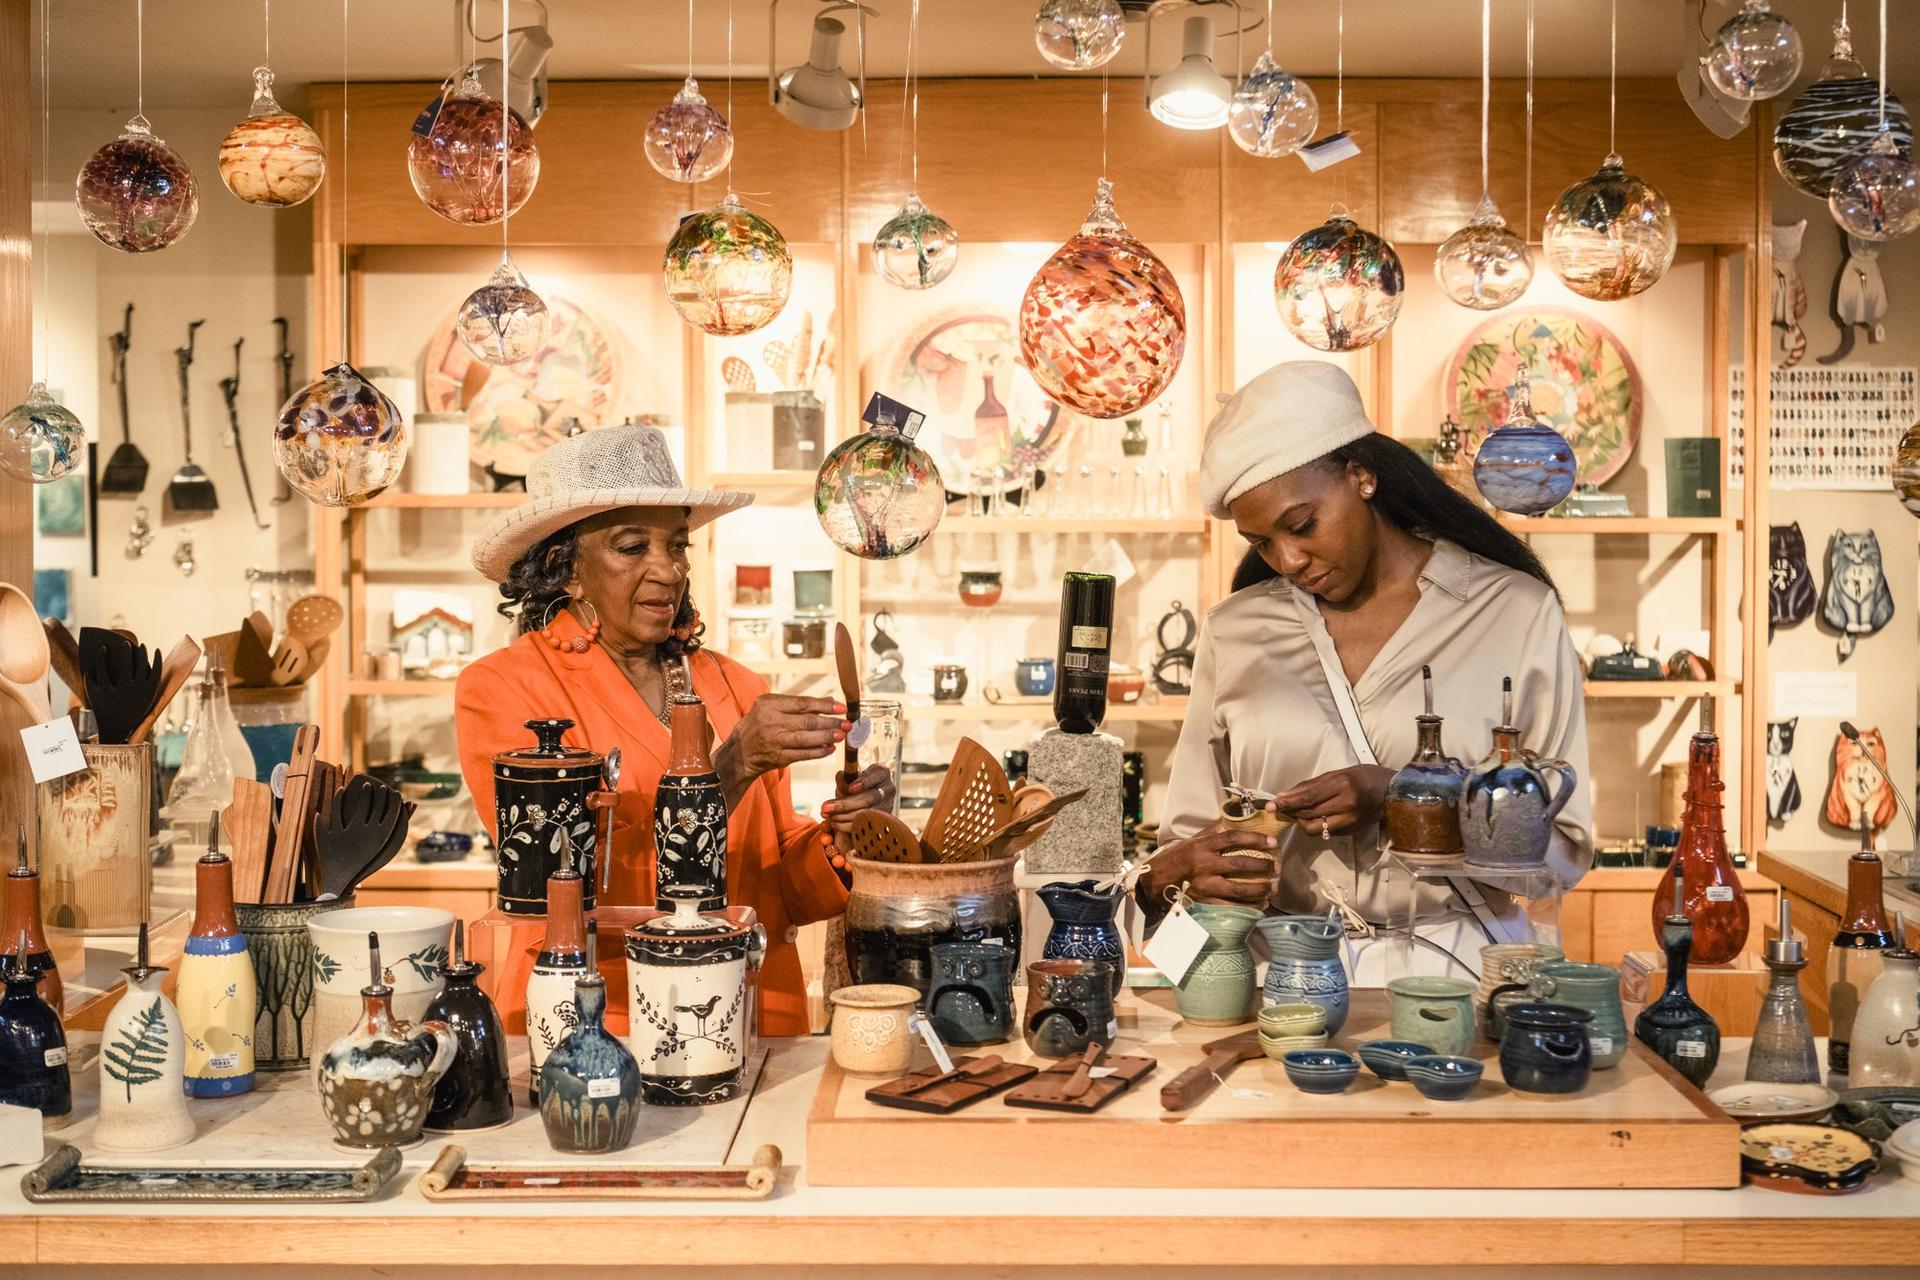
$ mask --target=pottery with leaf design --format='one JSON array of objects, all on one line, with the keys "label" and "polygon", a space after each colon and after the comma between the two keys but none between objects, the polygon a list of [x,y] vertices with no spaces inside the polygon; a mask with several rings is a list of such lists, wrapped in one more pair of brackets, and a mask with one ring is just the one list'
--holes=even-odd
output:
[{"label": "pottery with leaf design", "polygon": [[656,1105],[699,1105],[723,1102],[739,1095],[747,1086],[755,1023],[754,977],[765,950],[764,933],[750,907],[731,907],[723,913],[702,914],[703,886],[661,886],[660,894],[674,905],[671,912],[649,911],[625,934],[629,991],[629,1045],[640,1067],[643,1101]]}]

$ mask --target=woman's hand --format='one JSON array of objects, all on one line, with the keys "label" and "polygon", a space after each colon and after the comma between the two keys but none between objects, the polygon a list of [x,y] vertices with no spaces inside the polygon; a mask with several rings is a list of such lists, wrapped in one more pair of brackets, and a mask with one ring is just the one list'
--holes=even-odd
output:
[{"label": "woman's hand", "polygon": [[1142,878],[1150,901],[1164,902],[1166,888],[1186,882],[1189,895],[1196,900],[1263,906],[1272,892],[1272,880],[1249,882],[1226,879],[1227,873],[1274,873],[1277,865],[1269,859],[1234,855],[1236,850],[1276,851],[1279,837],[1216,822],[1195,835],[1159,847]]},{"label": "woman's hand", "polygon": [[1273,797],[1275,807],[1313,835],[1340,834],[1379,823],[1383,816],[1386,787],[1395,771],[1377,765],[1356,765],[1322,774]]},{"label": "woman's hand", "polygon": [[861,810],[875,808],[885,811],[894,786],[890,770],[885,764],[872,764],[857,775],[851,785],[844,788],[836,782],[836,798],[822,805],[822,814],[837,838],[851,833],[854,815]]},{"label": "woman's hand", "polygon": [[844,705],[829,699],[766,694],[759,697],[735,726],[731,735],[714,750],[714,762],[730,807],[734,803],[759,776],[804,761],[831,756],[848,731]]}]

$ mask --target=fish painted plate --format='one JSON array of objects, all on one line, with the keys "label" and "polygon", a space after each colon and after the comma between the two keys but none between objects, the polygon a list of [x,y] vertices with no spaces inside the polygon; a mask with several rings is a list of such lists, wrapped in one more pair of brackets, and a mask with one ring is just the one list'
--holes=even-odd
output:
[{"label": "fish painted plate", "polygon": [[1765,1122],[1741,1127],[1741,1162],[1746,1179],[1753,1184],[1796,1193],[1842,1194],[1864,1186],[1880,1165],[1878,1145],[1846,1129],[1835,1126],[1805,1123]]}]

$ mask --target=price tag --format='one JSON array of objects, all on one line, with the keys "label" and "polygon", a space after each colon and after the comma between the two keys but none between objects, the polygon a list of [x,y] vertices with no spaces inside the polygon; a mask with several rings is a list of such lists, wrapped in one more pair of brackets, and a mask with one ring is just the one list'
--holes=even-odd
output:
[{"label": "price tag", "polygon": [[44,1062],[48,1068],[64,1065],[68,1062],[68,1049],[64,1046],[56,1046],[44,1050]]},{"label": "price tag", "polygon": [[1096,1066],[1089,1069],[1089,1078],[1097,1080],[1118,1074],[1118,1069],[1110,1066]]},{"label": "price tag", "polygon": [[1775,1144],[1769,1147],[1769,1154],[1774,1160],[1787,1161],[1794,1159],[1798,1153],[1793,1147]]},{"label": "price tag", "polygon": [[862,715],[851,726],[845,740],[845,745],[856,750],[865,745],[871,735],[872,723],[870,717]]},{"label": "price tag", "polygon": [[590,1098],[604,1098],[617,1096],[619,1092],[619,1083],[617,1079],[611,1078],[600,1078],[587,1081],[587,1093]]},{"label": "price tag", "polygon": [[909,1028],[919,1034],[929,1050],[940,1072],[944,1074],[954,1070],[953,1062],[946,1048],[932,1025],[931,1020],[917,1010],[909,1017]]},{"label": "price tag", "polygon": [[1613,1048],[1613,1040],[1611,1036],[1589,1036],[1590,1051],[1595,1057],[1604,1056],[1611,1053]]},{"label": "price tag", "polygon": [[1707,1047],[1704,1042],[1697,1040],[1687,1040],[1676,1043],[1674,1051],[1677,1057],[1688,1058],[1705,1058],[1707,1054]]},{"label": "price tag", "polygon": [[28,759],[33,779],[37,783],[46,783],[88,769],[72,720],[63,716],[46,722],[21,729],[20,734]]},{"label": "price tag", "polygon": [[208,1066],[209,1070],[235,1070],[239,1064],[239,1055],[237,1050],[225,1053],[213,1054],[209,1055]]},{"label": "price tag", "polygon": [[1234,1097],[1238,1099],[1256,1101],[1264,1101],[1271,1100],[1274,1095],[1267,1091],[1253,1089],[1235,1088],[1230,1088],[1229,1093]]},{"label": "price tag", "polygon": [[1176,985],[1183,979],[1208,940],[1209,934],[1186,910],[1184,902],[1175,905],[1143,948],[1147,959]]},{"label": "price tag", "polygon": [[1734,893],[1730,885],[1717,884],[1706,887],[1705,899],[1710,902],[1720,903],[1733,901]]}]

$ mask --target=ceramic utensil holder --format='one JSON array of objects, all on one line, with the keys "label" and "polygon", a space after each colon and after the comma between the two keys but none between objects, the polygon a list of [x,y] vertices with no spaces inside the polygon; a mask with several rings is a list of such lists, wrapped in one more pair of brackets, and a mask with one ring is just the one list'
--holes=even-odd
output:
[{"label": "ceramic utensil holder", "polygon": [[393,1017],[399,1022],[418,1022],[444,984],[444,967],[449,962],[453,914],[436,908],[399,906],[355,908],[315,915],[307,921],[312,944],[315,987],[312,1034],[308,1042],[315,1068],[326,1050],[361,1023],[364,1009],[362,989],[370,985],[366,939],[368,932],[380,934],[383,964],[391,977]]},{"label": "ceramic utensil holder", "polygon": [[316,987],[313,938],[307,923],[317,916],[355,906],[354,896],[331,901],[284,904],[235,903],[235,913],[255,971],[259,1005],[254,1038],[255,1071],[293,1071],[308,1068],[315,1050]]},{"label": "ceramic utensil holder", "polygon": [[81,744],[88,770],[49,783],[39,809],[38,828],[43,909],[49,925],[87,935],[132,933],[149,917],[153,746],[148,744]]}]

